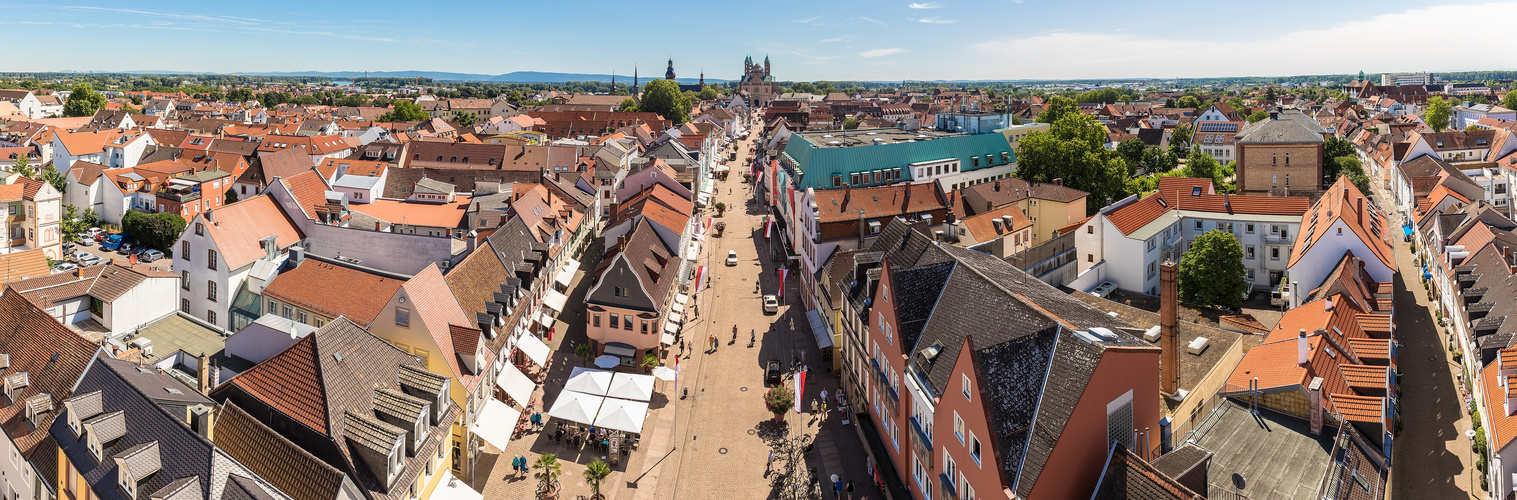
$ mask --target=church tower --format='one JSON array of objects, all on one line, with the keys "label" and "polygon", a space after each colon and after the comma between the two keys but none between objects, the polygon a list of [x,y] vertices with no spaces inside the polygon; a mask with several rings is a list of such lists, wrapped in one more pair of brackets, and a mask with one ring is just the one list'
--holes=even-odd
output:
[{"label": "church tower", "polygon": [[672,57],[668,61],[668,65],[666,70],[665,79],[670,80],[674,80],[676,79],[674,70],[672,66]]},{"label": "church tower", "polygon": [[764,62],[764,66],[763,70],[764,72],[764,76],[766,77],[770,76],[770,64],[769,57],[766,55]]},{"label": "church tower", "polygon": [[703,68],[700,73],[699,85],[703,88],[705,87],[704,79],[704,75]]}]

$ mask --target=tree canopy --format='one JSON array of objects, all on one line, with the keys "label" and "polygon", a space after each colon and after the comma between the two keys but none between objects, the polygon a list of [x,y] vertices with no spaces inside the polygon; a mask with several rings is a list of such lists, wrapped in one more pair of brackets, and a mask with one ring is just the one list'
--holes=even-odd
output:
[{"label": "tree canopy", "polygon": [[713,100],[719,98],[719,92],[713,87],[707,84],[696,96],[701,100]]},{"label": "tree canopy", "polygon": [[1502,106],[1507,108],[1517,110],[1517,90],[1510,91],[1505,94],[1501,102]]},{"label": "tree canopy", "polygon": [[644,86],[642,99],[639,108],[643,111],[656,113],[676,124],[680,124],[688,121],[691,108],[691,103],[680,91],[677,83],[671,80],[657,79]]},{"label": "tree canopy", "polygon": [[1243,264],[1243,253],[1239,242],[1231,232],[1220,230],[1212,230],[1198,236],[1183,255],[1178,265],[1179,300],[1189,303],[1233,308],[1239,306],[1243,295],[1248,289],[1247,272]]},{"label": "tree canopy", "polygon": [[1116,152],[1103,147],[1107,139],[1105,128],[1091,116],[1071,111],[1060,113],[1059,101],[1068,99],[1055,98],[1052,106],[1039,117],[1040,121],[1048,115],[1059,115],[1048,131],[1036,131],[1027,135],[1020,143],[1018,177],[1029,181],[1050,182],[1056,179],[1063,179],[1065,185],[1089,192],[1093,201],[1087,204],[1088,213],[1092,213],[1104,206],[1107,199],[1116,200],[1128,195],[1127,180],[1129,176],[1129,166]]},{"label": "tree canopy", "polygon": [[404,122],[423,121],[431,119],[430,115],[421,109],[420,106],[411,101],[403,100],[394,101],[394,110],[383,114],[379,117],[378,121],[385,122]]},{"label": "tree canopy", "polygon": [[455,117],[455,121],[460,125],[464,127],[470,127],[476,123],[477,123],[479,118],[477,114],[473,112],[460,112]]},{"label": "tree canopy", "polygon": [[1257,110],[1247,116],[1247,120],[1250,124],[1258,122],[1268,118],[1268,115],[1262,110]]},{"label": "tree canopy", "polygon": [[637,103],[633,98],[629,97],[620,102],[618,110],[624,112],[636,112],[640,110]]},{"label": "tree canopy", "polygon": [[1440,132],[1450,127],[1451,109],[1451,104],[1441,96],[1433,96],[1428,99],[1424,120],[1426,124],[1433,128],[1435,132]]},{"label": "tree canopy", "polygon": [[1040,123],[1053,123],[1064,116],[1072,113],[1078,115],[1078,109],[1074,100],[1060,96],[1054,96],[1048,100],[1044,111],[1037,116],[1036,121]]},{"label": "tree canopy", "polygon": [[106,100],[104,96],[94,91],[89,83],[80,83],[73,88],[64,107],[64,115],[68,117],[75,117],[92,116],[100,109],[106,106]]}]

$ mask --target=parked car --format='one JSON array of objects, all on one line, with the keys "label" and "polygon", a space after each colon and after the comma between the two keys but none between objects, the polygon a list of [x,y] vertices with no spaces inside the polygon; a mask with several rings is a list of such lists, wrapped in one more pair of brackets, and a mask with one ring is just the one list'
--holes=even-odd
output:
[{"label": "parked car", "polygon": [[729,250],[726,260],[726,266],[736,266],[738,262],[738,256],[736,250]]},{"label": "parked car", "polygon": [[115,251],[124,244],[134,244],[135,242],[134,238],[129,234],[123,233],[115,233],[106,237],[102,242],[101,249],[108,251]]},{"label": "parked car", "polygon": [[92,227],[80,233],[82,236],[94,239],[94,237],[106,231],[98,227]]},{"label": "parked car", "polygon": [[117,246],[116,253],[122,255],[130,255],[134,253],[135,246],[131,243],[123,242]]},{"label": "parked car", "polygon": [[155,249],[149,249],[142,252],[139,257],[140,262],[149,263],[163,258],[165,254]]},{"label": "parked car", "polygon": [[79,268],[79,265],[69,262],[60,262],[53,269],[54,273],[61,273],[71,271]]},{"label": "parked car", "polygon": [[771,359],[766,362],[765,369],[765,382],[769,384],[779,384],[781,381],[782,366],[780,361],[776,359]]},{"label": "parked car", "polygon": [[1104,298],[1111,294],[1116,289],[1116,285],[1113,283],[1108,281],[1102,283],[1090,292],[1093,295]]},{"label": "parked car", "polygon": [[64,243],[62,246],[62,251],[66,254],[73,252],[77,247],[77,245],[73,243]]},{"label": "parked car", "polygon": [[777,312],[778,304],[777,299],[775,295],[763,295],[763,311],[766,313],[772,313]]},{"label": "parked car", "polygon": [[77,238],[77,244],[81,246],[92,246],[97,242],[91,237],[82,235]]},{"label": "parked car", "polygon": [[102,260],[99,256],[81,251],[76,254],[78,258],[78,262],[80,266],[85,267],[101,264]]}]

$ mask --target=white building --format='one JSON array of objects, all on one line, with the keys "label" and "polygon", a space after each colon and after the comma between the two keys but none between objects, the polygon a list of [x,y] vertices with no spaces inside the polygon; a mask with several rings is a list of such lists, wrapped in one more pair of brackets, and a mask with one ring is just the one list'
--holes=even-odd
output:
[{"label": "white building", "polygon": [[1405,73],[1385,73],[1381,74],[1381,86],[1387,86],[1414,85],[1430,85],[1439,80],[1432,73],[1424,72],[1409,72]]},{"label": "white building", "polygon": [[200,214],[191,219],[172,250],[172,270],[181,277],[179,310],[230,331],[236,331],[229,313],[230,305],[249,282],[250,274],[263,279],[252,284],[259,286],[272,276],[284,259],[286,252],[304,238],[303,234],[281,210],[274,197],[259,195]]},{"label": "white building", "polygon": [[180,282],[176,275],[142,266],[127,266],[104,264],[64,273],[10,283],[11,290],[29,297],[62,324],[79,325],[94,321],[96,330],[104,330],[113,336],[132,331],[175,312]]},{"label": "white building", "polygon": [[6,101],[11,103],[30,119],[39,119],[47,116],[41,112],[42,104],[32,92],[26,90],[14,89],[4,89],[0,91],[0,101]]},{"label": "white building", "polygon": [[1305,300],[1307,292],[1319,286],[1338,265],[1348,252],[1363,261],[1365,269],[1376,282],[1391,282],[1397,271],[1391,237],[1400,237],[1400,229],[1389,227],[1387,219],[1383,212],[1345,177],[1340,177],[1301,219],[1306,228],[1296,238],[1290,257],[1287,278],[1291,284],[1292,304],[1298,304]]}]

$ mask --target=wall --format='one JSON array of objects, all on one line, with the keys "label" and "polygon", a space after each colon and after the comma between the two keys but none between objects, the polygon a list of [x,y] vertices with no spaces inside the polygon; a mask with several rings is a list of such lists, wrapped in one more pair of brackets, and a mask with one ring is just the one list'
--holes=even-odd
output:
[{"label": "wall", "polygon": [[[29,461],[24,459],[14,441],[8,436],[5,440],[5,460],[0,460],[0,478],[3,478],[5,491],[15,494],[17,500],[46,500],[37,498],[36,492],[39,480],[46,482],[47,478],[40,477]],[[52,458],[51,454],[45,453],[39,453],[35,456],[44,460]]]},{"label": "wall", "polygon": [[[1288,270],[1288,279],[1301,285],[1293,288],[1291,292],[1304,300],[1306,292],[1319,286],[1330,272],[1337,266],[1346,251],[1351,251],[1363,261],[1371,278],[1378,282],[1388,282],[1392,280],[1396,269],[1385,266],[1366,245],[1341,218],[1335,220],[1332,224]],[[1394,253],[1394,245],[1390,250]]]},{"label": "wall", "polygon": [[431,264],[437,263],[441,266],[452,259],[452,238],[375,231],[364,229],[325,225],[309,219],[282,184],[273,184],[266,190],[306,236],[305,245],[308,253],[330,257],[340,256],[359,259],[363,266],[387,272],[409,275],[417,274]]},{"label": "wall", "polygon": [[56,319],[66,325],[70,325],[85,321],[90,318],[89,310],[90,302],[90,297],[86,295],[61,301],[55,301],[54,306],[48,309],[49,313]]},{"label": "wall", "polygon": [[[1160,361],[1160,349],[1147,347],[1139,348],[1107,347],[1067,423],[1028,498],[1089,498],[1104,468],[1109,444],[1107,434],[1107,405],[1132,390],[1133,423],[1140,433],[1133,451],[1146,460],[1158,458],[1147,450],[1158,447],[1160,440],[1159,420],[1161,416],[1160,408],[1159,381],[1157,376],[1132,376],[1137,373],[1155,374]],[[1145,450],[1141,433],[1148,428],[1148,442]]]},{"label": "wall", "polygon": [[148,278],[113,302],[105,304],[102,311],[107,316],[102,323],[113,335],[126,332],[173,313],[178,307],[179,293],[181,289],[178,278]]},{"label": "wall", "polygon": [[1057,230],[1069,225],[1086,217],[1088,195],[1067,203],[1048,200],[1030,199],[1019,201],[1018,205],[1033,221],[1033,243],[1039,243],[1054,237],[1053,233]]},{"label": "wall", "polygon": [[[1205,376],[1191,388],[1185,400],[1175,407],[1171,414],[1173,418],[1172,428],[1175,444],[1182,443],[1184,434],[1188,432],[1213,409],[1218,398],[1212,397],[1225,387],[1227,380],[1243,357],[1244,347],[1241,338],[1233,343]],[[1202,410],[1196,421],[1192,421],[1192,415],[1198,408]],[[1188,353],[1180,356],[1190,356]]]},{"label": "wall", "polygon": [[[597,353],[603,352],[607,342],[617,342],[629,345],[639,350],[653,349],[659,346],[663,325],[660,317],[646,311],[637,311],[613,306],[595,305],[585,315],[587,337],[597,342]],[[619,318],[617,328],[610,328],[610,317],[613,313]],[[625,321],[629,318],[635,318],[632,330],[626,330]],[[601,326],[596,326],[595,322],[598,317]]]},{"label": "wall", "polygon": [[[1242,143],[1237,145],[1238,153],[1238,188],[1240,192],[1265,192],[1273,187],[1286,188],[1288,175],[1291,190],[1320,190],[1322,179],[1321,159],[1324,146],[1320,143],[1286,144],[1260,144]],[[1291,158],[1288,166],[1286,161],[1287,153]]]},{"label": "wall", "polygon": [[295,343],[299,339],[284,332],[257,323],[253,323],[226,339],[225,348],[227,355],[237,357],[255,363],[261,362],[272,357]]},{"label": "wall", "polygon": [[[999,471],[1001,464],[998,459],[1002,452],[985,416],[986,405],[979,387],[978,373],[970,355],[973,337],[967,334],[950,378],[950,386],[936,404],[934,416],[933,442],[936,454],[931,476],[935,478],[945,471],[944,455],[953,461],[958,472],[954,478],[956,489],[962,499],[964,495],[963,484],[968,483],[978,498],[992,498],[1004,488]],[[981,462],[976,463],[971,455],[972,438],[981,442]],[[954,415],[963,420],[965,431],[962,441],[954,432]],[[963,395],[962,380],[967,373],[973,386],[968,399]],[[910,479],[909,468],[903,477]],[[936,492],[934,498],[942,497],[941,492]]]},{"label": "wall", "polygon": [[[901,339],[894,308],[886,295],[889,289],[893,288],[891,264],[888,259],[881,264],[880,285],[876,288],[871,306],[866,315],[868,322],[865,326],[864,343],[865,357],[873,357],[877,345],[881,359],[880,366],[888,378],[895,380],[900,401],[890,397],[890,386],[879,382],[879,374],[871,373],[867,378],[868,409],[876,422],[880,440],[890,453],[889,459],[901,478],[909,482],[911,471],[909,459],[911,448],[909,433],[913,432],[908,421],[910,406],[904,385],[898,381],[905,372],[905,360],[902,355]],[[893,442],[889,430],[894,425],[897,439]],[[888,327],[891,331],[891,339],[887,339],[884,329]],[[872,365],[865,363],[865,371],[872,371]]]}]

